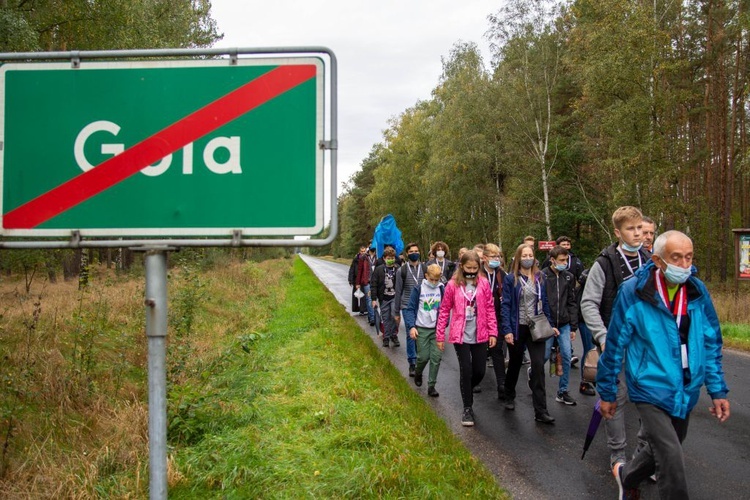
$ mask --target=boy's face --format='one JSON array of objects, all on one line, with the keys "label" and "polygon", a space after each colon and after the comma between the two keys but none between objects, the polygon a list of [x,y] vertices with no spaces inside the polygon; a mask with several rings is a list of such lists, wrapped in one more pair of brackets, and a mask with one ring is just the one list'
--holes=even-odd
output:
[{"label": "boy's face", "polygon": [[629,219],[622,223],[620,228],[614,231],[616,236],[619,240],[633,247],[639,246],[643,241],[643,234],[642,219]]},{"label": "boy's face", "polygon": [[564,241],[560,243],[560,245],[561,247],[567,250],[570,250],[571,248],[571,243],[568,241]]},{"label": "boy's face", "polygon": [[557,257],[553,259],[554,264],[556,265],[567,266],[569,256],[567,255],[558,255]]}]

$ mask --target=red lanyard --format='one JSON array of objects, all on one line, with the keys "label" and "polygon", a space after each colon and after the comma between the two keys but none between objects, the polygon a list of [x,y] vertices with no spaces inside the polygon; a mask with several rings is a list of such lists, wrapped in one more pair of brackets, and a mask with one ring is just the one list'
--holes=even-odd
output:
[{"label": "red lanyard", "polygon": [[675,317],[678,329],[680,327],[682,316],[686,313],[687,305],[687,296],[684,286],[680,286],[676,295],[675,296],[674,306],[670,308],[670,302],[665,279],[661,270],[657,269],[656,272],[656,281],[657,289],[667,309],[670,310]]}]

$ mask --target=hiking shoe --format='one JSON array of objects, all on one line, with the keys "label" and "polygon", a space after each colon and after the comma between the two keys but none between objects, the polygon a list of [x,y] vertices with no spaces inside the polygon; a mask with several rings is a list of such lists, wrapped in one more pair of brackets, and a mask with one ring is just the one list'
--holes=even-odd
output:
[{"label": "hiking shoe", "polygon": [[383,347],[389,347],[389,340],[388,338],[384,338],[382,342]]},{"label": "hiking shoe", "polygon": [[624,462],[616,462],[612,470],[613,474],[618,485],[619,490],[619,494],[618,499],[623,500],[636,500],[640,499],[640,490],[636,488],[632,489],[625,488],[623,484],[621,475],[623,466],[625,465]]},{"label": "hiking shoe", "polygon": [[434,387],[435,386],[432,386],[428,387],[428,393],[427,391],[428,396],[433,397],[439,397],[439,394]]},{"label": "hiking shoe", "polygon": [[461,422],[463,426],[469,427],[474,426],[474,415],[471,407],[467,407],[465,408],[464,409],[463,414]]},{"label": "hiking shoe", "polygon": [[[416,369],[416,368],[414,364],[410,364],[409,367],[409,372],[408,372],[410,377],[415,377]],[[422,384],[417,384],[420,385]]]},{"label": "hiking shoe", "polygon": [[545,412],[546,413],[542,413],[535,415],[535,421],[542,423],[549,424],[553,424],[555,421],[555,419]]},{"label": "hiking shoe", "polygon": [[504,406],[506,410],[512,411],[515,410],[515,406],[514,399],[507,399]]},{"label": "hiking shoe", "polygon": [[393,348],[394,347],[400,347],[400,343],[397,337],[394,336],[391,340]]},{"label": "hiking shoe", "polygon": [[558,392],[556,397],[555,399],[557,402],[572,406],[577,404],[575,400],[569,395],[568,391],[564,391],[566,392]]},{"label": "hiking shoe", "polygon": [[[416,373],[411,376],[414,376],[414,382],[417,387],[421,387],[423,383],[423,375],[420,371],[420,373]],[[411,367],[410,369],[410,374],[411,372]]]},{"label": "hiking shoe", "polygon": [[582,382],[580,385],[579,390],[580,393],[589,396],[595,396],[596,392],[594,388],[590,384],[586,382]]}]

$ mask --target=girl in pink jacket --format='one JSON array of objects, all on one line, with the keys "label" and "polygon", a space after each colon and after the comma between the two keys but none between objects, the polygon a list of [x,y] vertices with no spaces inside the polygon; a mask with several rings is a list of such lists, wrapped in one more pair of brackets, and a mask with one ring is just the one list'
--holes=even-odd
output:
[{"label": "girl in pink jacket", "polygon": [[436,332],[437,347],[444,351],[445,333],[450,317],[449,336],[448,341],[453,344],[458,358],[460,375],[460,387],[464,409],[462,419],[462,426],[474,426],[473,399],[473,392],[485,375],[488,342],[490,348],[495,346],[498,331],[492,294],[489,282],[479,274],[480,266],[479,256],[473,251],[468,251],[462,255],[453,277],[446,286],[439,313]]}]

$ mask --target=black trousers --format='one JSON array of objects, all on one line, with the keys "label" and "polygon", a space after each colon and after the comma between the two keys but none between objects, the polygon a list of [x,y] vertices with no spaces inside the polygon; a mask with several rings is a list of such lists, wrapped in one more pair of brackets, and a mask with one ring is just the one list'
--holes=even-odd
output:
[{"label": "black trousers", "polygon": [[460,389],[464,408],[473,406],[473,387],[479,384],[484,377],[486,369],[486,363],[488,346],[488,342],[473,344],[453,344],[458,358],[460,377]]},{"label": "black trousers", "polygon": [[501,396],[505,394],[504,388],[506,375],[505,358],[505,350],[506,348],[504,339],[502,336],[498,336],[496,344],[494,348],[489,348],[488,353],[493,363],[493,369],[496,377],[498,392]]},{"label": "black trousers", "polygon": [[530,330],[527,325],[518,325],[518,336],[513,345],[508,345],[509,353],[509,364],[505,380],[505,388],[506,398],[510,400],[514,399],[516,395],[516,388],[523,359],[524,346],[528,349],[531,365],[531,382],[532,398],[535,415],[539,415],[547,412],[545,384],[544,358],[545,354],[545,341],[536,342],[532,341]]}]

